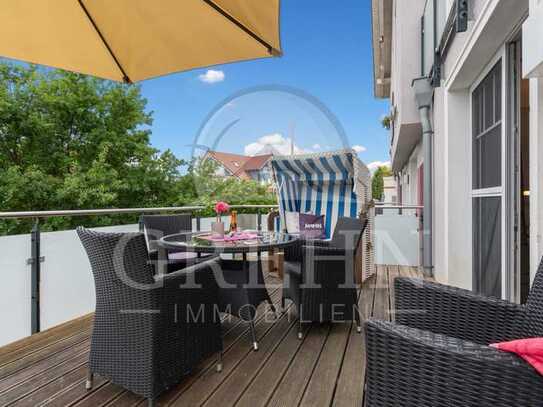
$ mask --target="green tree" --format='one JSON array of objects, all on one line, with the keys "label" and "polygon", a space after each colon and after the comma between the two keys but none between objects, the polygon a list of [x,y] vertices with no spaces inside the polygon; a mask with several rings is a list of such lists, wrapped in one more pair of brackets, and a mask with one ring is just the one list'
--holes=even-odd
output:
[{"label": "green tree", "polygon": [[[273,205],[277,204],[277,197],[268,186],[252,180],[244,180],[234,177],[230,177],[224,178],[215,176],[217,167],[216,163],[210,160],[198,160],[193,162],[189,169],[187,176],[193,183],[196,198],[192,203],[207,208],[199,214],[202,216],[214,216],[213,207],[217,201],[223,201],[227,202],[231,205]],[[254,213],[254,208],[248,211]],[[268,212],[264,208],[263,213]],[[245,211],[241,210],[238,212],[242,213]]]},{"label": "green tree", "polygon": [[[142,97],[139,86],[129,86],[58,70],[46,70],[0,62],[0,207],[5,211],[96,208],[167,205],[179,201],[180,166],[187,164],[177,158],[168,150],[161,153],[150,145],[150,128],[153,113],[146,110],[146,100]],[[133,221],[133,217],[115,218],[102,217],[91,219],[72,218],[49,220],[44,225],[45,229],[72,227],[76,224],[108,224],[112,222]],[[0,223],[0,233],[28,232],[29,226],[27,222],[12,221]]]},{"label": "green tree", "polygon": [[384,182],[383,178],[392,175],[391,169],[387,166],[382,166],[377,169],[373,175],[372,182],[372,195],[373,199],[378,200],[382,200],[384,193]]},{"label": "green tree", "polygon": [[[0,207],[2,211],[22,211],[171,206],[204,205],[203,215],[211,215],[214,202],[224,200],[232,204],[276,204],[276,197],[267,187],[252,181],[216,177],[214,164],[210,161],[202,162],[194,160],[189,163],[179,159],[169,150],[161,152],[150,145],[152,113],[148,111],[139,86],[119,84],[104,80],[58,70],[46,70],[35,67],[0,62]],[[137,215],[52,218],[42,222],[42,230],[70,229],[78,225],[95,226],[136,222]],[[0,221],[0,234],[29,233],[31,221]]]},{"label": "green tree", "polygon": [[381,118],[381,124],[384,129],[389,130],[391,129],[392,123],[392,116],[390,115],[386,115]]}]

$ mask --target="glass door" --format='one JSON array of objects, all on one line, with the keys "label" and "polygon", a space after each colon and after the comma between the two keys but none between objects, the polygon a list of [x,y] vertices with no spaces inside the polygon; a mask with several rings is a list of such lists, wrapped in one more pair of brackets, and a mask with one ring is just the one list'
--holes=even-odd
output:
[{"label": "glass door", "polygon": [[473,290],[484,295],[502,297],[502,255],[503,251],[502,242],[502,210],[503,193],[502,170],[502,148],[503,144],[502,127],[502,63],[500,59],[472,92],[472,171],[473,239]]}]

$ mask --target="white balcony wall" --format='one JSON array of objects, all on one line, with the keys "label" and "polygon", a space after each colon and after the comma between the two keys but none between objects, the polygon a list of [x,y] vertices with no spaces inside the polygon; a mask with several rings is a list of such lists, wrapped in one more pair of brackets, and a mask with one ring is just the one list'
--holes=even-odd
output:
[{"label": "white balcony wall", "polygon": [[420,141],[415,147],[402,171],[402,205],[418,205],[422,203],[419,200],[419,168],[424,162],[422,144]]},{"label": "white balcony wall", "polygon": [[411,85],[414,78],[421,76],[421,47],[420,43],[421,35],[421,19],[424,9],[425,0],[409,0],[411,1],[396,0],[394,4],[393,42],[392,61],[392,80],[391,85],[394,98],[392,102],[396,107],[397,112],[396,121],[396,126],[406,123],[412,123],[419,122],[419,114],[414,102],[414,93]]},{"label": "white balcony wall", "polygon": [[[44,330],[67,321],[92,312],[95,305],[94,284],[87,256],[74,229],[67,231],[41,233],[41,255],[45,258],[41,264],[40,301],[40,313],[41,329]],[[30,255],[30,234],[0,237],[0,273],[3,279],[0,289],[0,323],[3,327],[0,331],[0,346],[30,335],[31,317],[30,299],[31,277],[31,266],[26,263]],[[138,225],[125,225],[95,229],[110,232],[122,232],[137,231]]]},{"label": "white balcony wall", "polygon": [[543,78],[532,78],[530,81],[530,243],[530,254],[531,276],[532,282],[543,254],[543,159]]},{"label": "white balcony wall", "polygon": [[0,237],[0,277],[3,281],[0,285],[0,310],[1,316],[0,323],[2,327],[0,330],[0,347],[30,334],[31,318],[31,305],[30,301],[31,295],[31,280],[30,267],[25,263],[30,254],[30,235],[14,235],[12,236]]},{"label": "white balcony wall", "polygon": [[396,0],[394,5],[392,63],[391,94],[391,107],[394,114],[394,124],[391,143],[391,153],[393,169],[397,172],[402,168],[421,136],[421,130],[419,114],[416,106],[412,86],[413,79],[422,76],[421,61],[422,57],[421,44],[421,17],[424,11],[426,0],[412,0],[408,1]]},{"label": "white balcony wall", "polygon": [[[93,312],[95,307],[94,283],[88,259],[75,230],[54,232],[41,232],[41,256],[45,257],[41,265],[40,304],[40,313],[41,331],[87,314]],[[0,236],[0,274],[2,281],[0,290],[0,347],[9,343],[31,335],[31,266],[26,263],[30,255],[30,233],[25,235]],[[238,220],[241,228],[257,228],[257,215],[240,214]],[[119,226],[96,228],[95,230],[107,232],[138,232],[138,225]],[[201,218],[201,231],[209,231],[215,218]],[[262,228],[266,231],[267,215],[262,215]],[[229,216],[222,217],[226,228],[229,228]],[[193,230],[196,230],[196,220],[193,218]]]},{"label": "white balcony wall", "polygon": [[375,264],[384,265],[418,266],[420,264],[419,259],[419,242],[420,236],[418,231],[419,219],[415,214],[415,210],[404,210],[402,215],[395,211],[384,209],[383,214],[375,216],[374,242],[374,258]]},{"label": "white balcony wall", "polygon": [[[68,231],[41,233],[41,254],[45,259],[41,266],[40,302],[41,320],[41,329],[44,330],[93,311],[95,306],[94,283],[87,256],[75,231]],[[138,232],[138,225],[125,225],[110,227],[94,229],[106,232]]]},{"label": "white balcony wall", "polygon": [[[440,20],[440,15],[441,7],[434,7],[434,0],[427,0],[425,6],[423,15],[424,31],[424,35],[422,47],[423,53],[423,67],[419,76],[425,76],[430,74],[434,62],[435,42],[435,26]],[[437,21],[436,18],[436,13],[437,15]]]},{"label": "white balcony wall", "polygon": [[538,77],[543,77],[543,48],[541,45],[541,40],[543,37],[543,0],[530,0],[529,16],[523,26],[523,70],[524,76],[533,78]]},{"label": "white balcony wall", "polygon": [[540,43],[543,36],[543,0],[530,0],[529,7],[529,15],[523,26],[523,73],[525,78],[530,78],[530,203],[530,253],[531,275],[532,281],[543,254],[543,197],[543,164],[541,158],[543,154],[543,48]]}]

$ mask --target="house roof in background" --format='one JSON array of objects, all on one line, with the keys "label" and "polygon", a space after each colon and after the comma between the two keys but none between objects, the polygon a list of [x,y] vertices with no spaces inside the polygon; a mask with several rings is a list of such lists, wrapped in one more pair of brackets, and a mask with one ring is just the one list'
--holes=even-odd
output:
[{"label": "house roof in background", "polygon": [[262,169],[269,161],[273,156],[269,154],[254,156],[249,156],[213,151],[208,151],[205,156],[205,158],[211,158],[224,167],[233,175],[243,179],[249,179],[251,178],[247,171],[257,171]]},{"label": "house roof in background", "polygon": [[266,155],[261,155],[252,157],[247,161],[243,169],[247,171],[252,170],[258,170],[262,169],[271,158],[273,156],[270,154],[264,154]]}]

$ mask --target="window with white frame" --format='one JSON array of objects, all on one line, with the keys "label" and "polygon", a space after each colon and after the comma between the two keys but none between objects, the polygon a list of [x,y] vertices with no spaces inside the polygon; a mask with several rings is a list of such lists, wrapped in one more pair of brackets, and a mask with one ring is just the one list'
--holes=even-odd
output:
[{"label": "window with white frame", "polygon": [[472,93],[472,186],[473,208],[473,289],[477,292],[491,296],[501,297],[502,293],[502,198],[503,194],[502,181],[502,65],[500,60],[490,71]]}]

